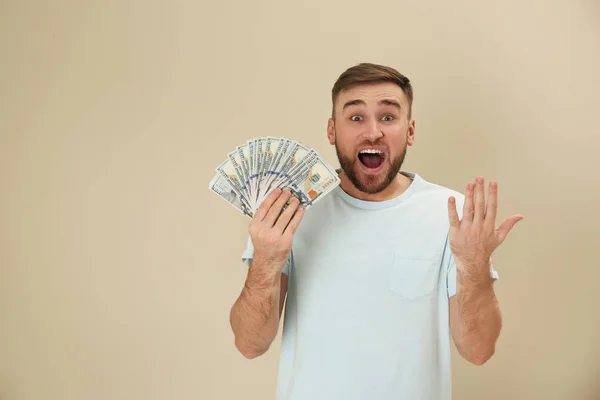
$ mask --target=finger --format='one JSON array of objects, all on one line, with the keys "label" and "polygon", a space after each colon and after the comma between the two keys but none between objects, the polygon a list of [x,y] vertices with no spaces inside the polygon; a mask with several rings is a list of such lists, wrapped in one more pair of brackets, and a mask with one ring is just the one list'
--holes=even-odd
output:
[{"label": "finger", "polygon": [[458,228],[460,225],[460,221],[456,206],[456,201],[455,197],[451,196],[448,200],[448,211],[450,226],[452,228]]},{"label": "finger", "polygon": [[463,221],[470,223],[473,221],[474,215],[474,184],[470,182],[467,186],[466,195],[465,201],[463,207]]},{"label": "finger", "polygon": [[479,222],[477,223],[482,223],[484,219],[485,207],[485,201],[484,180],[482,176],[476,178],[475,201],[475,210],[474,221]]},{"label": "finger", "polygon": [[289,223],[300,203],[298,199],[294,197],[290,202],[288,206],[281,214],[278,218],[275,224],[275,228],[281,232],[283,232]]},{"label": "finger", "polygon": [[258,221],[263,221],[272,205],[277,200],[281,193],[281,189],[279,188],[274,190],[266,197],[258,208],[253,218]]},{"label": "finger", "polygon": [[495,227],[495,221],[497,214],[498,190],[498,184],[494,181],[489,182],[489,189],[488,204],[487,202],[485,217],[486,225],[489,225],[491,227]]},{"label": "finger", "polygon": [[516,223],[523,219],[524,218],[520,215],[513,215],[505,220],[496,231],[498,236],[499,244],[501,244],[505,239],[510,231],[514,226]]},{"label": "finger", "polygon": [[272,227],[282,211],[283,207],[290,197],[292,192],[289,190],[283,190],[280,195],[270,208],[264,221],[268,226]]},{"label": "finger", "polygon": [[287,226],[284,232],[284,234],[292,236],[294,235],[301,221],[303,216],[305,213],[305,208],[303,207],[298,207],[293,217]]}]

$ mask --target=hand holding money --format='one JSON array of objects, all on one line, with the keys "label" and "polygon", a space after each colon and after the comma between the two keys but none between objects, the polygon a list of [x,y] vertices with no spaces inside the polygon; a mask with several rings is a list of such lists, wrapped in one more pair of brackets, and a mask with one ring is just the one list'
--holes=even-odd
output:
[{"label": "hand holding money", "polygon": [[308,208],[336,187],[341,182],[335,170],[314,150],[296,141],[284,138],[267,137],[252,139],[227,154],[227,158],[216,170],[216,174],[209,184],[209,189],[231,204],[246,216],[252,218],[259,207],[272,192],[277,189],[288,189],[291,193],[291,198],[296,198],[303,208]]},{"label": "hand holding money", "polygon": [[249,231],[254,248],[254,258],[257,264],[267,266],[274,269],[273,273],[281,271],[291,251],[293,237],[304,214],[304,208],[300,206],[300,201],[295,198],[291,198],[292,194],[289,190],[274,189],[258,208],[249,227]]}]

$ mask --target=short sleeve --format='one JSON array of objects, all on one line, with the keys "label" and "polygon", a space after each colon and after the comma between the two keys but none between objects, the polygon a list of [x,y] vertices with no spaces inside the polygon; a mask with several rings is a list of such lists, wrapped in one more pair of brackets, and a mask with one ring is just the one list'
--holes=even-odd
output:
[{"label": "short sleeve", "polygon": [[[251,259],[253,258],[254,254],[254,249],[252,241],[250,236],[248,236],[246,247],[243,253],[242,254],[242,260],[246,265],[250,267],[251,263]],[[291,255],[287,260],[285,265],[282,271],[283,274],[285,274],[289,276],[289,272],[291,265]]]},{"label": "short sleeve", "polygon": [[[448,298],[456,295],[456,286],[457,278],[456,265],[455,260],[453,254],[450,254],[447,273],[447,283],[446,281]],[[492,258],[490,256],[489,263],[489,267],[490,275],[494,282],[499,279],[498,274],[494,267]]]}]

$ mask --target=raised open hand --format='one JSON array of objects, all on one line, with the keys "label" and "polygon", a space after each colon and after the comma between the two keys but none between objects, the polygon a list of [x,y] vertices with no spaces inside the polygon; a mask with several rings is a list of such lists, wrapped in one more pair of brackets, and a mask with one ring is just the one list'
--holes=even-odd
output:
[{"label": "raised open hand", "polygon": [[449,238],[451,248],[455,258],[459,263],[458,267],[469,265],[482,265],[487,264],[493,252],[505,239],[516,223],[524,218],[519,214],[507,217],[497,229],[495,224],[498,198],[498,184],[494,181],[490,181],[488,190],[489,198],[487,204],[485,200],[484,183],[484,177],[477,177],[476,182],[470,182],[467,186],[466,196],[463,208],[463,216],[460,220],[456,207],[456,200],[453,196],[448,199],[448,207],[450,226]]}]

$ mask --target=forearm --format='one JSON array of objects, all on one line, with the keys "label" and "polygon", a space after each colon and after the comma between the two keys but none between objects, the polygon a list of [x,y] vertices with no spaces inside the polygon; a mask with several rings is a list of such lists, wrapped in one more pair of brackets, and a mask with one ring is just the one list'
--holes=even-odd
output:
[{"label": "forearm", "polygon": [[[478,365],[482,364],[492,356],[495,350],[495,345],[501,329],[502,321],[501,313],[497,299],[494,292],[492,279],[488,273],[470,277],[468,273],[458,270],[457,275],[457,289],[459,332],[460,339],[458,344],[459,350],[465,358]],[[488,271],[488,264],[483,268],[465,268],[460,270],[469,270]]]},{"label": "forearm", "polygon": [[231,309],[230,320],[235,337],[235,345],[246,358],[255,358],[267,351],[276,335],[279,324],[279,310],[281,282],[281,274],[278,269],[267,266],[260,260],[253,260],[253,264],[249,269],[245,283],[240,295]]}]

